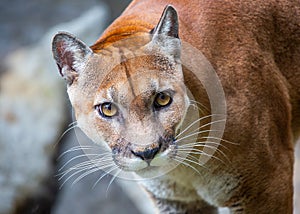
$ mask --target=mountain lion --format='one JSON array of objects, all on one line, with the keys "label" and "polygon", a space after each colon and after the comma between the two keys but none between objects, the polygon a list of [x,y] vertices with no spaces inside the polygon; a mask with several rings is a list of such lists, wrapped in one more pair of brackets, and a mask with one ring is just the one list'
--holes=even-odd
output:
[{"label": "mountain lion", "polygon": [[[99,169],[109,166],[127,172],[133,172],[141,178],[152,178],[143,180],[143,185],[155,202],[160,213],[217,213],[218,207],[228,207],[231,213],[293,213],[293,180],[294,142],[298,139],[300,124],[300,0],[234,0],[230,1],[190,0],[135,0],[128,7],[91,47],[68,33],[60,32],[53,39],[53,54],[62,77],[67,81],[69,98],[74,108],[78,126],[97,144],[103,145],[109,153],[105,158],[99,160]],[[196,74],[183,63],[182,58],[189,59],[191,63],[197,61],[194,54],[182,49],[185,42],[202,52],[217,74],[225,94],[226,117],[221,120],[214,120],[213,103],[203,81],[199,81]],[[224,122],[225,126],[224,132],[213,129],[213,124]],[[222,132],[221,137],[212,137],[211,132]],[[207,77],[200,65],[197,71]],[[207,161],[199,161],[203,156],[208,156]],[[214,87],[217,82],[209,82],[209,86]],[[209,156],[208,148],[215,149]],[[190,109],[194,109],[194,113],[190,113]],[[193,116],[196,111],[198,117]]]}]

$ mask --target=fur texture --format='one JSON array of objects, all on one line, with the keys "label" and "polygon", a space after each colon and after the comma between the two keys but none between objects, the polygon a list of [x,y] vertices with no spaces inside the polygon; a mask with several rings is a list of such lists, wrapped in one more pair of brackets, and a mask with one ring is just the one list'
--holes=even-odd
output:
[{"label": "fur texture", "polygon": [[[200,173],[196,173],[191,167],[181,164],[168,173],[153,180],[144,182],[144,186],[152,195],[162,213],[176,212],[183,213],[215,213],[217,207],[228,207],[232,213],[292,213],[294,144],[298,136],[300,125],[300,59],[300,2],[283,0],[227,1],[193,0],[188,1],[174,0],[137,0],[132,2],[120,17],[111,25],[91,48],[93,55],[88,58],[84,71],[80,73],[68,88],[70,99],[75,109],[79,127],[97,143],[104,142],[117,158],[121,159],[120,167],[126,170],[132,170],[142,176],[156,169],[144,168],[146,163],[135,156],[133,152],[156,148],[162,145],[158,139],[167,144],[159,153],[159,164],[168,162],[163,153],[170,159],[173,154],[172,137],[176,136],[177,128],[185,116],[188,102],[182,79],[198,101],[207,105],[208,101],[202,88],[197,86],[196,78],[179,64],[180,44],[176,34],[176,11],[170,8],[161,15],[166,5],[171,4],[176,8],[179,19],[179,38],[201,50],[216,70],[225,92],[228,116],[224,135],[221,149],[230,162],[224,164],[218,160],[224,158],[221,153],[215,153],[215,157],[205,164],[205,168],[192,164]],[[177,91],[173,97],[176,108],[170,105],[170,112],[160,112],[158,117],[149,113],[148,102],[151,94],[136,96],[138,91],[169,91]],[[127,116],[119,117],[117,122],[105,121],[96,116],[94,105],[105,102],[115,102],[113,93],[118,93],[118,102],[125,106]],[[146,39],[133,42],[151,45],[141,45],[148,56],[139,57],[130,59],[124,58],[125,47],[130,51],[130,43],[123,46],[116,45],[120,40],[138,35],[146,35]],[[135,133],[144,132],[144,138],[129,138]],[[137,142],[131,143],[135,140],[149,142],[150,148]],[[156,40],[156,30],[163,34],[163,38]],[[113,68],[111,59],[118,61],[120,65]],[[123,82],[130,78],[130,84],[125,87]],[[142,74],[146,69],[158,72]],[[123,128],[121,120],[127,125]],[[164,37],[173,36],[171,40]],[[117,47],[117,55],[113,54]],[[132,167],[131,160],[136,164]]]}]

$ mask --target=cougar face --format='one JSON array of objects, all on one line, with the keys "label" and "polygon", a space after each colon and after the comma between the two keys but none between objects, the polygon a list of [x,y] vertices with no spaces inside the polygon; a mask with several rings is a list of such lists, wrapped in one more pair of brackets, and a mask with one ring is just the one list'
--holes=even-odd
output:
[{"label": "cougar face", "polygon": [[136,171],[150,167],[167,165],[171,157],[175,155],[176,145],[175,140],[176,134],[186,114],[189,102],[186,92],[180,59],[181,46],[178,36],[178,24],[177,13],[173,8],[164,12],[158,25],[150,32],[135,36],[127,40],[120,39],[119,43],[108,44],[100,50],[91,48],[70,34],[64,33],[57,34],[53,41],[53,53],[62,76],[67,80],[69,97],[75,112],[78,125],[95,143],[105,145],[107,149],[111,151],[113,161],[120,168],[127,171]]},{"label": "cougar face", "polygon": [[[75,110],[78,124],[93,141],[97,143],[105,143],[112,153],[113,160],[117,166],[124,170],[134,171],[146,168],[152,166],[160,166],[168,163],[170,156],[174,155],[176,145],[175,140],[175,135],[184,117],[189,104],[188,97],[187,97],[180,64],[170,61],[167,57],[150,55],[146,55],[130,59],[126,59],[116,66],[102,78],[98,78],[93,84],[99,84],[92,87],[83,85],[87,78],[91,76],[96,76],[96,73],[101,72],[101,68],[93,69],[86,68],[86,74],[78,78],[69,88],[69,92],[70,98]],[[82,109],[84,98],[85,105],[89,104],[88,108]],[[89,63],[94,64],[96,59],[91,59]],[[82,96],[77,95],[81,92]],[[88,91],[85,87],[89,87]],[[101,57],[101,55],[95,57]]]}]

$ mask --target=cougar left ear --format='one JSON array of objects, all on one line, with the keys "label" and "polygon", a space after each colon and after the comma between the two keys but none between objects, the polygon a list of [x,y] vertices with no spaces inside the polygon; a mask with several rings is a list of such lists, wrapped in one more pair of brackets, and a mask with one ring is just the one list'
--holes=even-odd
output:
[{"label": "cougar left ear", "polygon": [[93,54],[92,50],[85,44],[74,36],[66,32],[62,32],[55,35],[52,42],[52,48],[53,56],[58,66],[61,76],[67,81],[68,85],[71,85],[79,74],[82,72],[86,64],[87,59]]},{"label": "cougar left ear", "polygon": [[167,5],[164,10],[162,15],[157,25],[151,32],[153,36],[151,41],[157,44],[158,44],[160,48],[161,48],[169,54],[173,55],[176,58],[180,58],[180,42],[178,34],[179,32],[179,28],[178,17],[177,12],[173,6],[169,5]]}]

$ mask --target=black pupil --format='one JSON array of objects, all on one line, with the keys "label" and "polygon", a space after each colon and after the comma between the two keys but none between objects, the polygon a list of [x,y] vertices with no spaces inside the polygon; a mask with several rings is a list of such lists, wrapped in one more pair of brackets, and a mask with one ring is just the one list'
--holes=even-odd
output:
[{"label": "black pupil", "polygon": [[161,100],[165,100],[166,98],[165,94],[162,94],[162,92],[159,96],[159,97]]},{"label": "black pupil", "polygon": [[108,103],[104,105],[104,108],[109,111],[111,111],[112,107],[113,106],[109,103]]}]

